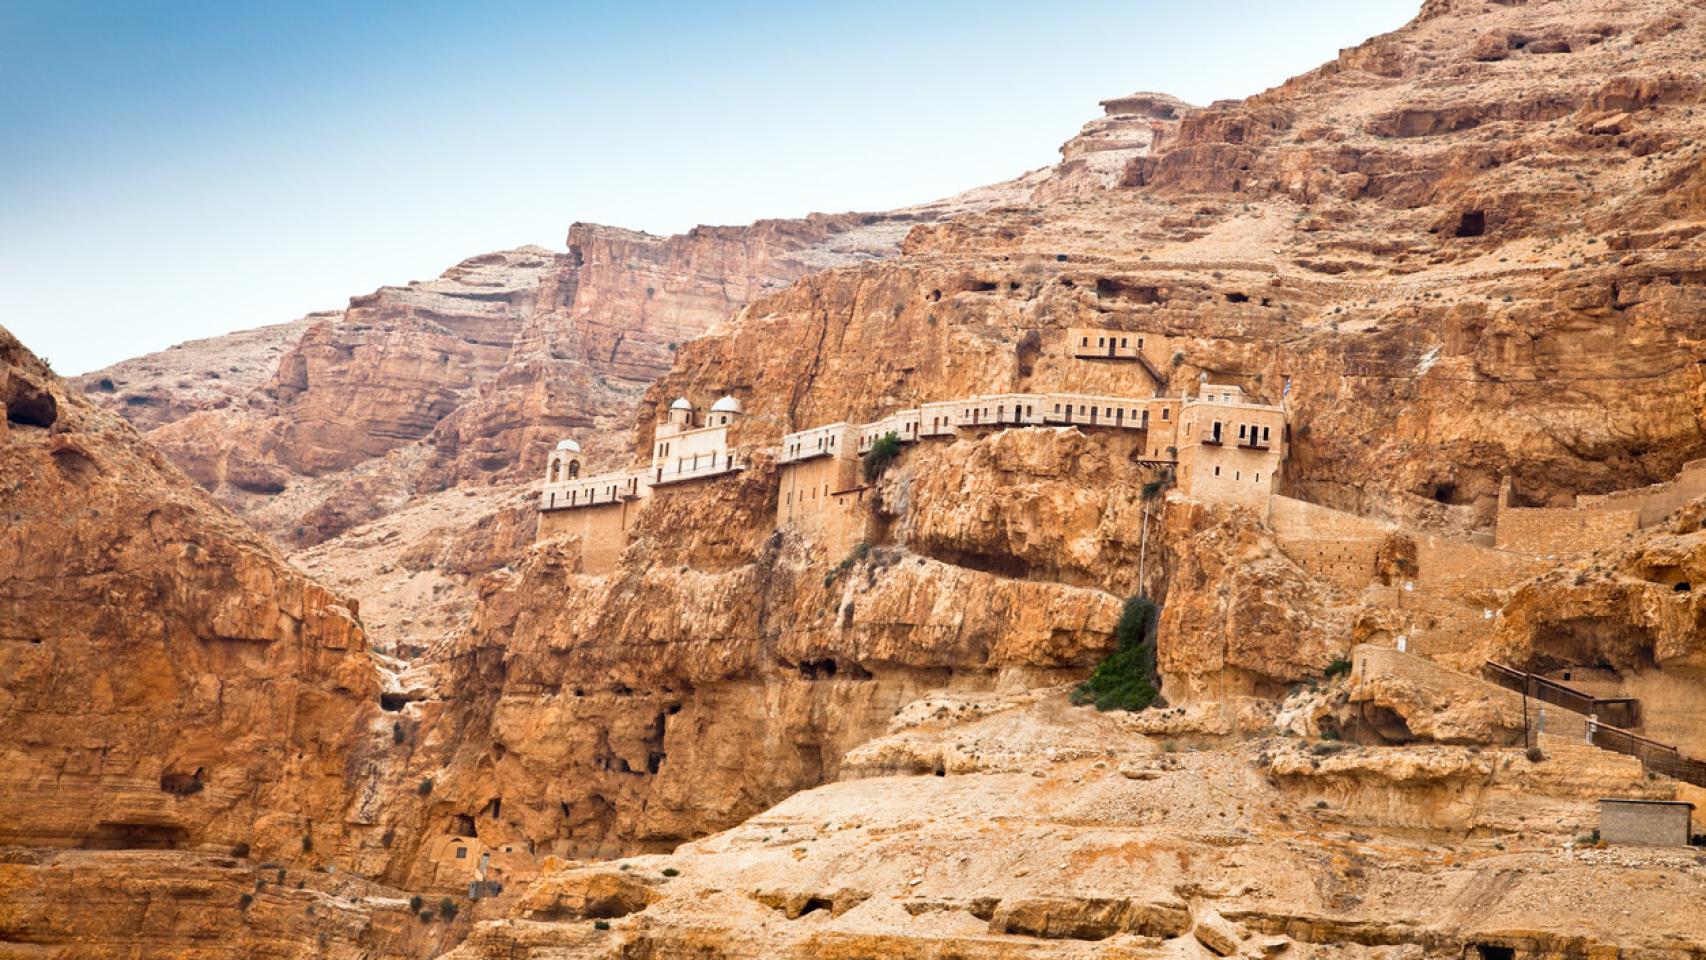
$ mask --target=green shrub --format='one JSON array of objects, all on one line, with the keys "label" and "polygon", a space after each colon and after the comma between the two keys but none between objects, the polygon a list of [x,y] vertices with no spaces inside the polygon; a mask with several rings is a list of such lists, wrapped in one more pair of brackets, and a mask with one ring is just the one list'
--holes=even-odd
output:
[{"label": "green shrub", "polygon": [[392,730],[392,738],[394,744],[402,744],[405,738],[405,734],[400,722],[394,722]]},{"label": "green shrub", "polygon": [[601,919],[595,921],[593,925],[595,930],[606,931],[610,929],[610,923],[606,920]]},{"label": "green shrub", "polygon": [[422,910],[423,906],[423,898],[417,894],[411,896],[409,900],[409,906],[411,911],[418,912]]},{"label": "green shrub", "polygon": [[1135,596],[1127,600],[1115,629],[1117,649],[1097,666],[1090,676],[1071,692],[1070,701],[1077,705],[1092,704],[1099,710],[1143,710],[1158,701],[1159,695],[1156,667],[1155,632],[1158,609],[1148,598]]},{"label": "green shrub", "polygon": [[431,794],[434,787],[432,778],[424,778],[417,787],[417,793],[421,796],[427,796]]},{"label": "green shrub", "polygon": [[240,909],[247,909],[253,902],[254,898],[250,893],[245,893],[239,896],[239,905]]},{"label": "green shrub", "polygon": [[666,867],[661,872],[664,877],[674,877],[679,876],[680,871],[676,868],[670,867]]},{"label": "green shrub", "polygon": [[874,442],[864,458],[863,472],[867,482],[875,482],[901,453],[901,440],[896,432],[890,431]]},{"label": "green shrub", "polygon": [[447,920],[454,919],[458,912],[458,907],[454,900],[447,896],[442,898],[438,906],[439,913]]},{"label": "green shrub", "polygon": [[1342,658],[1336,658],[1324,669],[1323,673],[1324,677],[1331,679],[1339,676],[1348,675],[1352,668],[1352,663],[1349,659]]}]

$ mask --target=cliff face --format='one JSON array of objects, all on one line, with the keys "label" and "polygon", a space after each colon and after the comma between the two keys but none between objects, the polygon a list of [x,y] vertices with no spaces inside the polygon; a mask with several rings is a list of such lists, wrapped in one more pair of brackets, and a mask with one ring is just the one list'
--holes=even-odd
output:
[{"label": "cliff face", "polygon": [[[727,484],[660,498],[647,508],[627,555],[638,559],[610,577],[581,576],[566,544],[542,544],[516,572],[491,577],[469,639],[454,655],[440,687],[473,697],[441,706],[440,722],[464,723],[433,794],[443,823],[504,796],[504,822],[482,827],[482,835],[529,843],[540,855],[593,856],[638,849],[664,849],[835,775],[843,753],[879,730],[896,708],[937,686],[984,688],[1045,682],[1081,670],[1107,651],[1119,600],[1096,588],[1009,579],[880,544],[854,555],[829,557],[809,542],[773,535],[775,470],[766,464]],[[894,483],[942,484],[961,474],[952,457],[897,475]],[[1048,502],[1072,501],[1056,477],[1043,476],[1032,495]],[[1001,483],[987,467],[973,474],[979,487]],[[504,745],[494,763],[491,744]]]},{"label": "cliff face", "polygon": [[[736,444],[773,445],[784,431],[840,420],[865,421],[925,401],[1007,391],[1147,394],[1156,384],[1139,366],[1075,361],[1065,347],[1068,327],[1107,327],[1166,338],[1165,388],[1190,393],[1204,379],[1288,403],[1292,428],[1287,490],[1317,501],[1462,537],[1489,522],[1500,477],[1514,476],[1519,498],[1538,503],[1665,478],[1703,447],[1697,386],[1699,277],[1697,87],[1685,77],[1702,18],[1664,2],[1609,7],[1588,3],[1453,8],[1344,53],[1336,62],[1259,96],[1157,121],[1158,143],[1087,200],[1039,198],[913,228],[899,258],[818,272],[745,308],[734,323],[679,348],[675,367],[649,390],[632,427],[632,450],[648,450],[655,418],[670,398],[735,395],[746,405]],[[1221,508],[1155,503],[1148,530],[1137,489],[1156,477],[1106,433],[1078,439],[1042,432],[913,447],[875,493],[867,554],[846,554],[797,529],[766,538],[777,489],[764,468],[647,505],[635,541],[609,578],[579,577],[569,548],[547,545],[490,588],[465,657],[484,664],[495,714],[573,711],[586,756],[536,760],[531,769],[569,768],[586,785],[565,821],[569,850],[646,849],[737,818],[754,803],[838,770],[847,729],[864,730],[862,708],[814,698],[805,713],[777,671],[810,664],[820,687],[893,682],[895,667],[951,671],[952,682],[993,687],[1018,668],[1083,669],[1098,657],[1120,600],[1140,590],[1166,600],[1160,657],[1169,696],[1184,708],[1226,701],[1224,717],[1192,717],[1193,730],[1239,730],[1238,696],[1273,696],[1316,676],[1362,635],[1391,635],[1386,599],[1347,595],[1290,561],[1255,519]],[[610,698],[634,695],[658,721],[638,724]],[[697,703],[740,684],[713,720]],[[792,740],[784,757],[768,746],[783,728]],[[709,801],[684,809],[683,782]],[[839,708],[834,734],[815,718]],[[1006,626],[982,630],[985,610]]]},{"label": "cliff face", "polygon": [[[1705,936],[1688,914],[1649,906],[1682,898],[1687,858],[1565,846],[1590,828],[1595,796],[1687,797],[1626,759],[1549,737],[1538,759],[1508,745],[1515,728],[1471,678],[1317,686],[1359,639],[1391,643],[1442,612],[1403,604],[1401,577],[1436,534],[1465,549],[1492,519],[1502,478],[1531,506],[1665,479],[1702,451],[1706,90],[1695,76],[1706,16],[1684,3],[1560,0],[1544,4],[1429,3],[1415,22],[1267,93],[1196,110],[1150,94],[1110,102],[1050,171],[959,203],[872,219],[827,217],[658,239],[583,226],[560,257],[524,250],[468,266],[441,290],[383,292],[303,336],[247,410],[203,410],[150,435],[264,526],[307,544],[303,565],[362,591],[414,663],[385,680],[392,751],[361,757],[346,863],[397,885],[451,891],[473,876],[455,848],[495,851],[518,877],[460,956],[1083,956],[1104,939],[1112,955],[1261,955],[1326,948],[1369,957],[1509,948],[1527,957],[1600,955],[1616,945],[1679,959]],[[1283,492],[1362,515],[1380,575],[1349,585],[1290,553],[1273,515],[1172,493],[1138,435],[1091,429],[988,430],[913,445],[859,496],[854,534],[775,525],[780,471],[767,452],[786,431],[983,393],[1190,394],[1206,381],[1286,404],[1291,429]],[[1484,650],[1539,668],[1580,661],[1662,668],[1639,693],[1691,723],[1701,565],[1697,510],[1562,573],[1458,596],[1492,638]],[[572,537],[526,547],[534,518],[519,487],[557,436],[575,434],[596,468],[642,458],[670,398],[744,402],[733,437],[752,465],[736,476],[660,489],[643,505],[615,570],[588,575]],[[1120,719],[1067,708],[1060,688],[1108,654],[1122,602],[1139,593],[1163,601],[1158,651],[1167,708]],[[1115,328],[1165,343],[1154,368],[1073,358],[1071,327]],[[48,406],[28,384],[7,401],[28,422]],[[560,861],[637,854],[628,869]],[[1368,746],[1297,740],[1345,731]]]},{"label": "cliff face", "polygon": [[[0,838],[0,940],[110,955],[171,955],[203,936],[224,944],[206,956],[278,955],[280,946],[324,936],[389,943],[407,956],[409,937],[368,937],[303,916],[301,901],[327,900],[334,890],[317,880],[302,890],[309,869],[346,867],[362,833],[357,774],[390,739],[378,722],[380,677],[354,607],[288,566],[267,542],[215,503],[128,425],[68,390],[5,330],[0,333],[0,566]],[[299,888],[294,911],[282,912],[276,897],[245,919],[239,900],[288,873]],[[350,903],[349,915],[371,920],[374,909]]]},{"label": "cliff face", "polygon": [[0,792],[0,838],[33,844],[186,847],[244,844],[265,852],[294,853],[316,829],[339,832],[344,767],[360,737],[361,719],[376,710],[377,675],[351,607],[286,565],[266,543],[218,507],[127,426],[66,391],[8,333],[0,343],[6,391],[4,534],[0,535],[5,669],[6,785]]}]

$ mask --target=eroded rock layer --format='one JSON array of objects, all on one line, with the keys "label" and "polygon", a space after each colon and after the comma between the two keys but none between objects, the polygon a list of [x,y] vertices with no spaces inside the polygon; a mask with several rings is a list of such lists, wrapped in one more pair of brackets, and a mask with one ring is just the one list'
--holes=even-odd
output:
[{"label": "eroded rock layer", "polygon": [[[430,290],[382,292],[303,336],[249,412],[206,410],[153,431],[205,483],[246,502],[250,517],[305,544],[344,530],[363,560],[343,564],[335,540],[302,557],[317,571],[380,593],[387,624],[420,618],[414,663],[387,662],[379,746],[341,774],[356,797],[340,862],[402,888],[449,891],[503,879],[461,956],[1253,956],[1324,951],[1359,956],[1693,956],[1704,937],[1685,899],[1691,855],[1598,850],[1590,836],[1596,796],[1687,800],[1690,790],[1587,742],[1589,727],[1556,715],[1528,751],[1509,700],[1457,667],[1500,656],[1541,672],[1564,665],[1612,671],[1604,691],[1651,698],[1653,730],[1680,740],[1695,723],[1698,505],[1582,557],[1494,551],[1501,514],[1666,480],[1702,453],[1706,90],[1697,77],[1706,16],[1692,4],[1647,0],[1488,4],[1430,0],[1417,19],[1265,94],[1195,110],[1156,95],[1120,99],[1024,189],[923,216],[794,222],[660,240],[584,227],[565,256],[523,250],[471,262]],[[1184,497],[1145,438],[1094,427],[983,429],[907,446],[887,471],[834,494],[857,497],[841,525],[778,524],[778,440],[791,430],[988,393],[1191,396],[1210,382],[1285,406],[1289,433],[1281,493],[1259,509]],[[657,488],[636,512],[610,572],[590,573],[575,535],[525,549],[531,517],[515,492],[458,490],[535,475],[552,440],[572,433],[599,466],[649,459],[657,418],[676,395],[704,406],[729,394],[745,407],[730,435],[748,465],[736,474]],[[1062,689],[1110,653],[1124,600],[1140,593],[1158,601],[1162,708],[1119,719],[1068,707]],[[1155,363],[1077,358],[1067,332],[1087,326],[1156,339]],[[66,401],[24,378],[5,402],[26,431]],[[1365,641],[1393,653],[1424,635],[1447,655],[1371,676]],[[844,242],[870,227],[899,255],[869,257]],[[478,604],[439,597],[476,583]]]}]

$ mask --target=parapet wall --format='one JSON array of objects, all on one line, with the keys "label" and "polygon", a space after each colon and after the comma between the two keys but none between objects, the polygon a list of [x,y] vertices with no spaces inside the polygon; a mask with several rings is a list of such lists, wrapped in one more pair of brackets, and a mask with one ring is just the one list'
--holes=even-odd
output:
[{"label": "parapet wall", "polygon": [[1418,587],[1440,596],[1461,601],[1476,601],[1483,598],[1491,591],[1506,589],[1552,568],[1554,564],[1544,557],[1486,548],[1470,543],[1425,535],[1417,540]]},{"label": "parapet wall", "polygon": [[627,531],[643,501],[612,502],[570,510],[557,510],[542,512],[539,518],[538,539],[542,541],[567,536],[577,536],[580,546],[581,573],[602,574],[612,571],[627,543]]},{"label": "parapet wall", "polygon": [[1381,546],[1393,530],[1389,526],[1351,514],[1288,497],[1274,496],[1269,500],[1269,522],[1283,552],[1307,572],[1349,590],[1357,590],[1367,585],[1374,577],[1376,560]]},{"label": "parapet wall", "polygon": [[1587,553],[1620,539],[1640,526],[1640,512],[1635,509],[1575,508],[1502,508],[1498,511],[1495,544],[1501,550],[1552,556]]},{"label": "parapet wall", "polygon": [[1690,501],[1706,495],[1706,459],[1688,462],[1673,480],[1641,488],[1598,495],[1578,495],[1574,508],[1509,508],[1509,488],[1508,479],[1498,512],[1495,541],[1500,549],[1556,556],[1589,553],[1641,528],[1658,523]]},{"label": "parapet wall", "polygon": [[1638,524],[1643,527],[1657,523],[1693,499],[1706,495],[1706,459],[1687,462],[1675,479],[1635,490],[1619,491],[1601,495],[1579,495],[1576,501],[1577,508],[1583,510],[1635,510],[1638,515]]}]

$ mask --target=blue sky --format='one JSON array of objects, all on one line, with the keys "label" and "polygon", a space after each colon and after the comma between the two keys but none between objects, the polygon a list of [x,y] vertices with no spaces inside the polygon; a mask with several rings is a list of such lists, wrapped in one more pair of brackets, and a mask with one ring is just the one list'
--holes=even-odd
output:
[{"label": "blue sky", "polygon": [[532,242],[560,250],[568,224],[581,219],[659,232],[825,210],[883,209],[937,198],[1054,162],[1058,145],[1099,112],[1096,101],[1136,90],[1162,90],[1198,103],[1255,93],[1333,57],[1338,49],[1402,25],[1420,0],[1028,2],[664,3],[105,2],[0,0],[0,322],[68,375],[187,339],[291,319],[382,285],[429,277],[468,255]]}]

